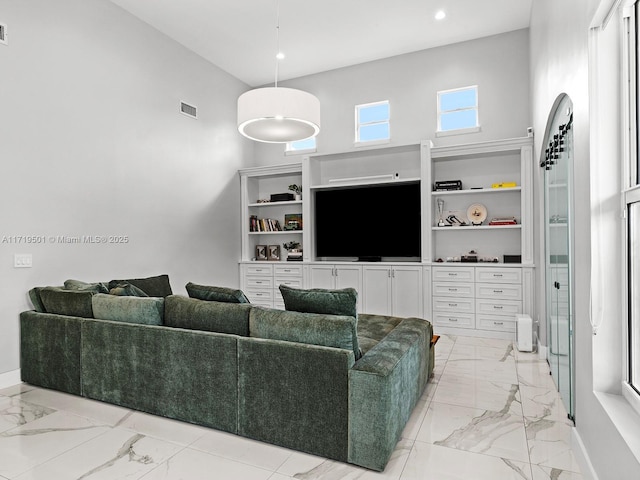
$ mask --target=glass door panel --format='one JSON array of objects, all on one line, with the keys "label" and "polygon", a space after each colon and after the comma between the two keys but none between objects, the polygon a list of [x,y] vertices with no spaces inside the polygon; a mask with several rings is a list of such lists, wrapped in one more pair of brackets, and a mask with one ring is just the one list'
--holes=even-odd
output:
[{"label": "glass door panel", "polygon": [[545,234],[546,314],[548,349],[548,359],[554,381],[560,393],[569,415],[573,419],[573,341],[572,276],[572,210],[571,206],[572,192],[571,186],[573,154],[572,105],[569,97],[564,96],[558,104],[547,128],[548,134],[545,140],[545,158],[541,165],[545,170]]}]

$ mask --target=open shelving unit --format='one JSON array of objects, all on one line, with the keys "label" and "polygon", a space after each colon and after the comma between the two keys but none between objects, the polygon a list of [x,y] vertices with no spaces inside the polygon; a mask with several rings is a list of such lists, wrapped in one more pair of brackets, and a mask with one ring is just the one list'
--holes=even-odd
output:
[{"label": "open shelving unit", "polygon": [[293,184],[302,185],[302,170],[301,163],[293,163],[273,166],[247,168],[239,171],[241,186],[242,243],[241,250],[241,261],[250,261],[256,258],[256,245],[278,245],[280,249],[280,260],[285,261],[287,255],[281,244],[286,242],[297,241],[302,245],[303,229],[297,230],[265,231],[251,231],[251,217],[255,216],[260,219],[276,219],[284,230],[285,224],[284,219],[287,214],[302,214],[303,206],[303,200],[280,201],[268,202],[272,194],[287,193],[289,185]]},{"label": "open shelving unit", "polygon": [[[533,265],[533,245],[531,232],[533,216],[532,187],[532,137],[522,137],[504,140],[438,147],[427,146],[427,167],[425,182],[432,187],[436,181],[461,180],[463,190],[431,191],[431,207],[424,212],[429,226],[429,244],[428,261],[450,263],[446,260],[457,259],[474,249],[480,259],[497,259],[496,263],[501,264],[505,255],[521,255],[523,265]],[[444,218],[453,213],[465,222],[468,207],[473,204],[481,204],[487,209],[487,217],[481,225],[452,226],[438,226],[437,200],[444,201]],[[516,225],[489,225],[491,218],[516,218]],[[492,184],[515,182],[515,187],[492,188]]]}]

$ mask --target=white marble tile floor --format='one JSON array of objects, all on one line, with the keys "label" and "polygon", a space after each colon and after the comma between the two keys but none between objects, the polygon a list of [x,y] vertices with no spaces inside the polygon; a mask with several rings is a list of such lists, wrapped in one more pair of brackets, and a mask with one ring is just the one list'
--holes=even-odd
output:
[{"label": "white marble tile floor", "polygon": [[394,454],[385,471],[380,473],[255,441],[215,430],[175,421],[24,384],[0,390],[0,480],[177,480],[182,479],[305,480],[380,479],[405,480],[582,480],[570,443],[572,423],[568,419],[545,362],[536,355],[517,352],[509,341],[444,335],[437,344],[434,376],[413,413]]}]

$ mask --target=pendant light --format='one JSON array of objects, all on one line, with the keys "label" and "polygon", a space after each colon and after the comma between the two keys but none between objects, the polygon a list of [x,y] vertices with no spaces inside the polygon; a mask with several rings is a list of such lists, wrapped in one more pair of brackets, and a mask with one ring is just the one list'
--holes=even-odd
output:
[{"label": "pendant light", "polygon": [[314,95],[298,89],[278,87],[278,62],[283,57],[279,50],[279,1],[277,7],[276,36],[277,49],[274,87],[267,87],[251,90],[243,94],[238,98],[237,109],[237,122],[239,132],[246,137],[256,141],[271,143],[284,143],[307,139],[318,134],[320,127],[320,102]]}]

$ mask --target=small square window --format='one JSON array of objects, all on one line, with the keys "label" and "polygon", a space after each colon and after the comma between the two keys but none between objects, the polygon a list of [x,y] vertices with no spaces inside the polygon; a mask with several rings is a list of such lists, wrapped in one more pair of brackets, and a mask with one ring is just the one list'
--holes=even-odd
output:
[{"label": "small square window", "polygon": [[388,100],[374,103],[359,105],[356,106],[356,143],[387,142],[390,138],[390,108]]},{"label": "small square window", "polygon": [[316,151],[316,137],[314,136],[306,139],[292,142],[288,142],[286,145],[286,153],[293,153],[291,154],[300,153],[312,152]]},{"label": "small square window", "polygon": [[438,132],[451,132],[479,128],[478,113],[478,95],[477,86],[464,87],[464,88],[441,91],[437,92],[438,114]]}]

